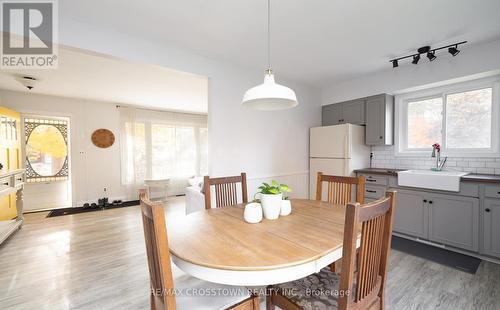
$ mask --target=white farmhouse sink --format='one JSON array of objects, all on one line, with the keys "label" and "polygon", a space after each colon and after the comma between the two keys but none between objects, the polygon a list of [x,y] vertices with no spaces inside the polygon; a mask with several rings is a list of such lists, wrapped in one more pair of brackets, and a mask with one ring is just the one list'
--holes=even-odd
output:
[{"label": "white farmhouse sink", "polygon": [[468,174],[468,172],[454,171],[450,171],[442,170],[444,171],[422,170],[407,170],[398,172],[398,185],[403,186],[449,191],[459,192],[460,188],[460,178],[463,176]]}]

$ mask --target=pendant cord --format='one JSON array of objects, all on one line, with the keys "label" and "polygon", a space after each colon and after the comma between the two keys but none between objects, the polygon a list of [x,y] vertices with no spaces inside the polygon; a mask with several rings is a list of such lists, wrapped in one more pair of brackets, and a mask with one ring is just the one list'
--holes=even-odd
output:
[{"label": "pendant cord", "polygon": [[267,14],[267,34],[268,56],[267,54],[268,62],[268,68],[270,71],[271,67],[270,65],[271,61],[271,41],[270,22],[270,0],[268,0]]}]

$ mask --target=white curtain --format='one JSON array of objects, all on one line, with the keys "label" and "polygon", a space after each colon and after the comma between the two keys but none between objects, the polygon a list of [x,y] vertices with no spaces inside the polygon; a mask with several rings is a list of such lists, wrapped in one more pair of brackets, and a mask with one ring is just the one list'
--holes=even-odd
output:
[{"label": "white curtain", "polygon": [[128,199],[136,199],[138,188],[144,185],[144,179],[158,179],[171,178],[171,194],[181,194],[189,177],[205,175],[208,171],[208,145],[207,116],[194,114],[156,111],[126,107],[120,107],[121,140],[121,164],[122,184],[127,185]]}]

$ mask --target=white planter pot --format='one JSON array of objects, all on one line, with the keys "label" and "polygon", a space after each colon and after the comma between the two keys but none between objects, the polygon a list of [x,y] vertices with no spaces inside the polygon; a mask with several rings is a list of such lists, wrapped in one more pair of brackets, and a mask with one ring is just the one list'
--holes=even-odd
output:
[{"label": "white planter pot", "polygon": [[249,223],[258,223],[262,221],[263,216],[261,204],[253,202],[246,205],[244,211],[244,220]]},{"label": "white planter pot", "polygon": [[266,219],[273,220],[278,218],[280,214],[282,201],[282,193],[274,195],[270,194],[261,194],[261,203],[263,211],[264,216]]},{"label": "white planter pot", "polygon": [[286,216],[290,214],[291,212],[291,201],[289,200],[282,200],[281,204],[281,208],[280,215],[282,216]]}]

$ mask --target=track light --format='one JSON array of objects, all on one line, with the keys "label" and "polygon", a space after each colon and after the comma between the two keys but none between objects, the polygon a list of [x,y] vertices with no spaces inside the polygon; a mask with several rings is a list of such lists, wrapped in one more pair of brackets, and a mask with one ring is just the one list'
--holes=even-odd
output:
[{"label": "track light", "polygon": [[427,54],[427,59],[428,57],[429,61],[432,61],[436,59],[437,57],[435,56],[435,52],[433,51],[429,51]]},{"label": "track light", "polygon": [[418,54],[419,55],[414,55],[413,58],[412,64],[416,64],[414,65],[418,64],[418,63],[420,59],[420,55]]},{"label": "track light", "polygon": [[449,48],[448,51],[452,56],[455,56],[459,54],[460,53],[460,49],[459,51],[457,47],[459,46],[455,45],[457,46],[451,47]]},{"label": "track light", "polygon": [[420,62],[421,55],[426,55],[429,61],[433,61],[437,58],[436,53],[437,51],[442,50],[447,48],[449,53],[453,56],[459,55],[460,51],[458,48],[459,45],[467,43],[467,41],[464,41],[456,43],[432,49],[431,50],[431,46],[425,46],[421,47],[413,54],[393,59],[389,60],[392,64],[393,68],[399,67],[399,61],[408,58],[412,58],[412,64],[416,65]]}]

